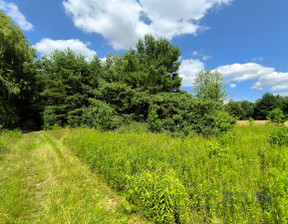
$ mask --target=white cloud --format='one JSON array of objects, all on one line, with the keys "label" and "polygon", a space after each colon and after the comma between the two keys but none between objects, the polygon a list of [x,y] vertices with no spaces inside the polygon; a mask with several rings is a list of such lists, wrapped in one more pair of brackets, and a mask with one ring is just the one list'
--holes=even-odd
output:
[{"label": "white cloud", "polygon": [[198,31],[206,28],[199,25],[199,21],[207,14],[208,10],[218,6],[232,2],[232,0],[171,0],[159,0],[155,1],[149,0],[124,0],[126,1],[112,0],[103,1],[101,0],[65,0],[63,4],[67,13],[72,17],[75,26],[87,32],[100,34],[116,49],[126,49],[130,47],[134,47],[136,42],[147,33],[151,33],[157,36],[163,36],[169,39],[179,35],[188,34],[196,34]]},{"label": "white cloud", "polygon": [[236,84],[232,83],[232,85],[231,83],[229,87],[232,89],[236,88],[238,86]]},{"label": "white cloud", "polygon": [[280,90],[284,90],[288,89],[288,71],[287,73],[283,73],[274,71],[273,72],[265,74],[266,75],[261,76],[258,80],[252,87],[252,88],[259,89],[263,89],[263,87],[267,86],[271,86],[271,90],[273,91]]},{"label": "white cloud", "polygon": [[242,64],[236,63],[236,64],[221,66],[215,69],[223,75],[225,81],[228,82],[234,81],[241,82],[251,80],[257,80],[251,88],[253,89],[257,89],[261,90],[265,87],[271,87],[271,91],[282,90],[288,89],[288,73],[277,72],[274,68],[270,67],[266,67],[256,63],[250,63]]},{"label": "white cloud", "polygon": [[281,93],[275,93],[272,95],[279,95],[285,97],[287,97],[288,96],[288,92],[285,92]]},{"label": "white cloud", "polygon": [[19,10],[17,6],[13,3],[9,3],[2,0],[0,0],[0,10],[4,11],[4,13],[11,17],[12,21],[16,23],[16,25],[20,27],[22,30],[29,31],[33,29],[33,25],[29,22],[27,21],[25,17]]},{"label": "white cloud", "polygon": [[41,55],[50,53],[57,49],[60,50],[64,50],[68,48],[68,47],[72,50],[77,54],[81,54],[86,58],[91,58],[97,53],[94,51],[89,49],[87,45],[87,43],[84,43],[77,39],[63,40],[53,40],[48,38],[44,38],[46,39],[43,39],[39,42],[34,45],[33,47],[35,47]]},{"label": "white cloud", "polygon": [[204,63],[201,61],[197,59],[196,60],[192,59],[181,60],[181,65],[179,69],[180,78],[181,76],[182,78],[182,86],[187,87],[192,86],[194,85],[194,81],[197,74],[198,73],[204,69]]},{"label": "white cloud", "polygon": [[255,79],[260,77],[263,75],[273,72],[273,68],[271,68],[265,67],[259,64],[253,63],[248,63],[244,64],[234,63],[236,64],[228,65],[221,66],[215,69],[222,74],[226,82],[235,81],[241,82],[244,81]]}]

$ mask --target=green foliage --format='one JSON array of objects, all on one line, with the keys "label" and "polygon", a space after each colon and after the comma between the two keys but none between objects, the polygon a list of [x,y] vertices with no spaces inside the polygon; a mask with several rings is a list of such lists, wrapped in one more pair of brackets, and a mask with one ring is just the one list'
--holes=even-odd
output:
[{"label": "green foliage", "polygon": [[231,115],[237,118],[238,119],[243,120],[241,119],[245,118],[246,113],[244,109],[242,108],[241,103],[242,102],[237,102],[232,100],[226,105],[225,106],[226,108],[230,115]]},{"label": "green foliage", "polygon": [[153,132],[159,132],[161,129],[161,123],[158,117],[157,111],[157,107],[155,105],[154,107],[152,106],[149,113],[147,118],[147,122],[149,126],[149,129]]},{"label": "green foliage", "polygon": [[189,198],[184,186],[178,178],[173,170],[169,170],[163,174],[160,172],[150,172],[149,170],[143,172],[129,180],[128,190],[126,196],[127,200],[138,206],[143,209],[144,215],[148,218],[155,221],[157,223],[188,223],[189,219]]},{"label": "green foliage", "polygon": [[254,118],[257,120],[265,120],[269,113],[271,111],[277,108],[282,108],[282,99],[280,95],[274,95],[270,93],[265,93],[262,97],[262,98],[256,101],[255,105],[255,109]]},{"label": "green foliage", "polygon": [[241,108],[244,110],[245,114],[242,118],[241,116],[240,119],[245,120],[246,120],[254,116],[254,103],[250,102],[246,100],[242,101],[239,103],[241,104]]},{"label": "green foliage", "polygon": [[278,108],[275,109],[269,112],[268,117],[267,115],[267,120],[268,120],[273,123],[277,125],[284,125],[284,124],[287,119],[288,118],[284,115],[282,110]]},{"label": "green foliage", "polygon": [[285,145],[283,146],[288,146],[288,128],[286,127],[281,127],[276,129],[271,132],[268,138],[268,142],[273,145],[281,145],[279,146]]},{"label": "green foliage", "polygon": [[56,115],[51,107],[46,107],[44,112],[43,113],[43,129],[46,130],[53,129],[54,126],[57,125],[59,126],[60,122],[57,118],[57,115]]},{"label": "green foliage", "polygon": [[251,117],[249,119],[249,125],[251,126],[255,124],[255,120]]},{"label": "green foliage", "polygon": [[6,16],[0,9],[0,123],[6,128],[22,125],[23,121],[27,121],[31,119],[35,119],[36,113],[33,107],[34,100],[37,98],[37,89],[35,86],[35,71],[33,62],[36,56],[36,52],[18,27],[13,24],[8,16]]},{"label": "green foliage", "polygon": [[83,56],[77,55],[69,49],[62,51],[55,50],[52,54],[44,56],[37,64],[38,70],[38,84],[43,87],[41,94],[44,107],[44,113],[43,117],[44,127],[52,126],[56,123],[61,126],[71,125],[74,126],[78,126],[81,119],[81,108],[89,105],[88,97],[95,94],[92,89],[93,85],[95,86],[97,81],[93,78],[89,79],[89,67]]},{"label": "green foliage", "polygon": [[233,117],[229,115],[229,113],[223,110],[215,110],[208,114],[205,114],[203,124],[204,122],[204,128],[203,126],[202,132],[206,135],[216,134],[216,135],[227,132],[228,131],[233,128],[235,123],[236,123],[236,119]]},{"label": "green foliage", "polygon": [[23,135],[21,130],[18,128],[10,130],[5,129],[2,131],[2,135],[10,137],[22,137],[22,135]]},{"label": "green foliage", "polygon": [[1,137],[0,140],[0,161],[2,156],[1,157],[1,153],[6,150],[6,145],[3,139]]},{"label": "green foliage", "polygon": [[199,73],[198,73],[194,82],[194,87],[193,92],[196,96],[197,98],[205,100],[212,100],[216,102],[219,101],[223,103],[222,101],[227,94],[225,90],[224,89],[224,83],[222,75],[219,72],[206,70]]},{"label": "green foliage", "polygon": [[138,60],[139,66],[139,71],[143,72],[141,81],[142,89],[147,90],[152,93],[165,92],[178,92],[181,84],[181,79],[178,73],[178,71],[180,64],[179,60],[180,54],[180,49],[177,47],[172,45],[167,39],[163,38],[156,39],[153,35],[145,35],[144,39],[139,41],[136,46],[137,50],[136,55]]},{"label": "green foliage", "polygon": [[[18,108],[24,108],[21,102],[14,98],[0,98],[0,121],[4,126],[20,123],[33,111],[33,115],[41,114],[42,125],[43,129],[52,129],[65,126],[74,127],[85,126],[109,130],[121,127],[133,122],[146,122],[152,132],[167,131],[181,135],[190,135],[195,132],[209,134],[213,134],[227,131],[231,122],[229,118],[216,122],[215,118],[222,117],[217,111],[223,110],[223,97],[227,94],[223,89],[223,78],[219,72],[204,71],[197,76],[195,84],[196,98],[184,91],[180,91],[181,79],[178,73],[180,62],[180,51],[178,47],[174,46],[165,38],[156,38],[152,35],[147,35],[137,43],[135,50],[131,49],[121,55],[108,54],[106,61],[102,62],[96,55],[88,62],[82,55],[77,55],[69,48],[63,51],[57,49],[49,55],[45,55],[34,63],[35,52],[30,46],[18,28],[10,24],[15,32],[23,38],[20,42],[26,44],[27,49],[21,49],[20,55],[27,59],[20,63],[22,73],[29,72],[26,78],[32,78],[29,83],[21,79],[32,94],[33,106],[20,116]],[[17,82],[11,84],[5,77],[10,77],[10,67],[4,74],[2,66],[0,83],[3,87],[9,97],[14,94],[17,98],[25,97]],[[5,19],[3,24],[9,24],[10,20]],[[18,106],[11,106],[11,102],[15,102]],[[32,122],[26,119],[26,126]],[[225,121],[229,122],[225,128],[224,125]],[[15,77],[21,73],[15,73]],[[28,104],[32,102],[24,101]]]},{"label": "green foliage", "polygon": [[100,128],[106,130],[113,129],[117,127],[118,124],[119,126],[120,121],[117,122],[115,115],[115,111],[106,103],[99,100],[92,100],[91,98],[91,106],[86,108],[83,108],[82,121],[81,123],[88,126],[89,127]]},{"label": "green foliage", "polygon": [[125,132],[101,132],[93,130],[72,130],[65,140],[65,144],[83,160],[87,162],[96,172],[102,175],[110,186],[117,190],[129,200],[134,210],[140,210],[150,219],[158,223],[278,223],[282,223],[287,217],[287,185],[288,181],[287,174],[287,159],[288,147],[281,147],[281,151],[271,146],[267,140],[270,132],[279,128],[272,126],[237,126],[232,130],[214,137],[204,138],[198,135],[187,138],[171,137],[165,133]]}]

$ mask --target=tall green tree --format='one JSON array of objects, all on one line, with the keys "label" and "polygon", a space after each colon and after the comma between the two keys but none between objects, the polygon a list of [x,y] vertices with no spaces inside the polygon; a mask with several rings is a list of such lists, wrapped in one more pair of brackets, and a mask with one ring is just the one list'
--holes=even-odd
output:
[{"label": "tall green tree", "polygon": [[156,39],[153,35],[146,35],[143,39],[138,42],[135,49],[130,49],[121,56],[109,54],[106,61],[106,69],[105,80],[109,82],[115,81],[126,83],[134,89],[139,89],[139,91],[147,91],[152,94],[163,92],[179,92],[181,84],[181,79],[178,73],[180,63],[179,59],[180,55],[180,50],[178,47],[174,46],[165,38]]},{"label": "tall green tree", "polygon": [[89,106],[89,99],[94,94],[93,89],[97,84],[97,80],[91,77],[90,74],[93,74],[90,69],[89,64],[82,55],[76,55],[72,50],[68,49],[64,51],[55,50],[52,54],[44,56],[38,62],[38,75],[39,85],[43,87],[41,94],[43,101],[43,113],[44,127],[48,128],[56,124],[63,126],[68,124],[72,126],[78,126],[81,121],[82,107]]},{"label": "tall green tree", "polygon": [[197,98],[204,100],[212,100],[216,102],[222,102],[222,104],[224,99],[227,95],[227,93],[225,89],[224,88],[224,81],[222,76],[220,72],[207,70],[199,73],[198,73],[193,86],[194,87],[193,92]]},{"label": "tall green tree", "polygon": [[248,119],[253,117],[254,115],[254,108],[255,104],[254,103],[247,100],[242,101],[240,102],[241,104],[242,109],[246,112],[245,113],[244,117],[240,118],[243,120],[248,120]]},{"label": "tall green tree", "polygon": [[[142,82],[143,86],[147,88],[150,92],[154,93],[161,92],[178,92],[180,88],[181,84],[181,79],[178,73],[178,70],[181,64],[179,60],[180,54],[180,49],[176,46],[172,45],[167,39],[163,38],[156,39],[153,35],[146,35],[143,40],[139,40],[136,46],[136,53],[139,63],[138,69],[144,73]],[[133,68],[136,67],[134,61],[130,61],[127,65]]]},{"label": "tall green tree", "polygon": [[193,92],[195,100],[194,101],[194,110],[191,115],[192,118],[195,117],[194,125],[194,129],[205,134],[217,134],[228,131],[236,121],[233,117],[230,116],[228,112],[225,111],[224,104],[224,100],[227,94],[226,92],[222,74],[216,71],[212,71],[206,70],[198,73],[195,79]]},{"label": "tall green tree", "polygon": [[23,125],[28,125],[35,116],[35,108],[33,108],[33,102],[36,96],[35,81],[36,83],[35,74],[33,63],[36,56],[36,52],[21,31],[16,25],[12,24],[11,19],[0,10],[0,126],[9,127]]},{"label": "tall green tree", "polygon": [[282,102],[283,100],[281,96],[279,95],[274,95],[270,93],[265,93],[262,97],[262,98],[257,100],[255,104],[254,113],[254,118],[257,120],[265,120],[269,113],[271,111],[277,108],[282,108]]}]

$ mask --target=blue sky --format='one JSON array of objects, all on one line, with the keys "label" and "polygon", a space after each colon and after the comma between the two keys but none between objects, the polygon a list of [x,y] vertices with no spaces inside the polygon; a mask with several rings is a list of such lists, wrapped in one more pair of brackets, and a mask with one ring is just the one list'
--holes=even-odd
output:
[{"label": "blue sky", "polygon": [[136,41],[147,33],[167,38],[181,49],[181,59],[182,63],[179,73],[183,77],[182,88],[191,91],[196,74],[203,69],[218,70],[224,77],[229,98],[236,100],[246,100],[254,101],[259,98],[266,92],[277,94],[288,95],[288,0],[282,0],[152,0],[24,0],[0,0],[0,9],[10,16],[15,24],[19,26],[32,44],[38,51],[39,56],[49,53],[57,48],[64,49],[68,47],[88,58],[95,54],[104,59],[109,51],[120,54],[124,51],[135,46]]}]

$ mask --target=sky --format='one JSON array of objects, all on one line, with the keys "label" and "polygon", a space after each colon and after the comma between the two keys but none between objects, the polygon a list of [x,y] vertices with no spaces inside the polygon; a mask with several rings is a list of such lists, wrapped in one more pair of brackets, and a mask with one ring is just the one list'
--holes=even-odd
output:
[{"label": "sky", "polygon": [[134,48],[138,40],[148,33],[160,37],[164,37],[180,48],[181,52],[181,66],[178,72],[182,78],[182,89],[189,91],[193,89],[193,83],[197,73],[205,69],[220,72],[223,76],[229,99],[254,101],[260,98],[267,92],[288,96],[288,0],[41,0],[0,0],[0,9],[7,15],[11,17],[13,23],[20,27],[27,38],[37,50],[39,57],[56,49],[64,50],[68,47],[89,59],[95,54],[104,59],[108,53],[121,54],[130,48]]}]

